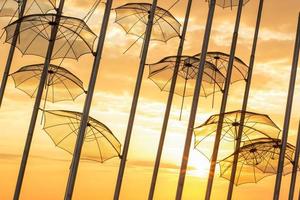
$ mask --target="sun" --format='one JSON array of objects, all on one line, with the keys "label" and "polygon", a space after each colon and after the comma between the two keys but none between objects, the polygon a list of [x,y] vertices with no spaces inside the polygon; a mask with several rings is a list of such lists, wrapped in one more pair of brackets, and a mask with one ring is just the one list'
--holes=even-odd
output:
[{"label": "sun", "polygon": [[190,152],[189,165],[190,168],[188,174],[192,176],[202,177],[201,178],[207,177],[209,170],[210,164],[208,159],[200,153],[195,151],[191,151],[193,152]]}]

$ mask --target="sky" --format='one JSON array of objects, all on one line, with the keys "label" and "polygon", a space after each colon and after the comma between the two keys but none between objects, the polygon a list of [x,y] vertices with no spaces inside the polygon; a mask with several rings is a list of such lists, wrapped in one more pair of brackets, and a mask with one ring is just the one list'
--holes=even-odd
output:
[{"label": "sky", "polygon": [[[269,115],[276,124],[282,128],[294,45],[295,33],[300,5],[298,0],[287,0],[285,1],[265,1],[253,75],[253,80],[249,99],[248,110]],[[108,126],[123,145],[138,68],[140,51],[142,43],[140,40],[128,53],[123,54],[127,47],[135,41],[135,36],[126,35],[122,28],[114,22],[116,13],[112,11],[90,115]],[[148,78],[149,70],[146,66],[141,90],[124,179],[120,198],[126,200],[138,200],[147,198],[168,93],[162,91]],[[34,100],[16,88],[10,77],[3,104],[0,111],[0,199],[11,199],[13,194]],[[71,155],[55,146],[49,137],[42,129],[39,116],[36,126],[22,190],[21,199],[27,200],[40,199],[46,200],[63,198],[70,165]],[[162,162],[158,178],[155,199],[163,200],[174,199],[175,195],[186,130],[191,104],[191,98],[187,98],[184,107],[182,121],[178,120],[182,98],[175,96],[173,105],[162,158]],[[73,199],[112,199],[120,160],[116,158],[103,163],[84,161],[80,163]],[[183,200],[204,199],[209,164],[208,160],[192,147],[190,151],[189,169],[185,184]],[[229,53],[237,8],[223,9],[217,6],[208,51],[220,51]],[[192,55],[200,52],[208,9],[207,2],[194,0],[183,54]],[[249,61],[258,5],[258,1],[251,0],[243,9],[236,55],[246,63]],[[272,199],[275,176],[270,176],[255,184],[246,184],[234,188],[233,199],[245,200],[250,199]],[[151,41],[146,63],[154,63],[166,56],[176,55],[179,39],[175,37],[166,43]],[[81,78],[87,88],[93,61],[92,55],[84,55],[77,61],[65,59],[63,66]],[[216,102],[213,109],[211,105],[212,97],[200,98],[195,125],[201,125],[210,115],[219,113],[221,94],[216,94]],[[300,101],[300,83],[298,77],[294,98],[294,103],[289,134],[289,142],[294,145],[300,115],[299,111]],[[64,14],[82,18],[92,5],[93,1],[83,0],[66,0]],[[239,82],[231,86],[228,102],[227,111],[240,110],[245,82]],[[17,50],[13,61],[11,73],[25,65],[44,62],[42,58],[33,56],[24,56]],[[84,94],[73,102],[47,103],[47,109],[67,109],[81,112],[84,104]],[[215,178],[212,199],[226,199],[228,181],[219,177],[219,170]],[[102,3],[97,9],[94,15],[87,23],[95,33],[99,33],[104,7]],[[170,12],[182,23],[184,18],[187,1],[181,0]],[[0,74],[3,73],[9,46],[2,37],[0,53]],[[283,177],[281,199],[286,199],[288,195],[290,175]],[[158,6],[168,9],[175,0],[158,0]],[[134,1],[119,0],[114,2],[113,8]],[[2,29],[10,19],[1,17],[0,24]]]}]

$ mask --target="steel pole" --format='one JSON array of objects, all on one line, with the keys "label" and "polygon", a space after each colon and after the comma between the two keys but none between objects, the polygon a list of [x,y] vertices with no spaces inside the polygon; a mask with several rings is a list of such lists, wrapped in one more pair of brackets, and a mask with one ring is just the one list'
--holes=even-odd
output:
[{"label": "steel pole", "polygon": [[297,172],[299,167],[298,162],[299,164],[300,145],[300,121],[299,119],[299,123],[297,139],[295,153],[293,163],[293,169],[291,179],[289,195],[289,200],[293,200],[294,198],[294,193],[296,182],[297,176]]},{"label": "steel pole", "polygon": [[237,166],[239,154],[239,150],[240,148],[243,131],[243,125],[245,120],[245,116],[247,109],[247,107],[249,96],[251,84],[254,65],[255,59],[256,50],[258,37],[261,19],[262,15],[264,0],[260,0],[258,11],[256,24],[253,43],[252,48],[248,73],[246,81],[245,93],[244,94],[242,109],[240,121],[240,124],[237,137],[236,138],[236,144],[234,158],[232,166],[230,182],[228,191],[227,196],[227,200],[231,200],[232,198],[233,189],[235,180]]},{"label": "steel pole", "polygon": [[213,149],[213,152],[210,165],[210,168],[206,192],[205,200],[209,200],[210,198],[213,185],[214,176],[219,147],[222,130],[223,123],[224,119],[224,114],[226,110],[226,108],[228,96],[231,80],[233,65],[235,57],[235,53],[237,44],[238,34],[241,17],[242,13],[243,5],[243,0],[239,0],[239,2],[236,19],[231,48],[228,66],[227,71],[225,84],[224,91],[222,98],[222,100],[219,119],[217,129],[215,141]]},{"label": "steel pole", "polygon": [[273,199],[275,200],[279,200],[281,183],[284,164],[285,154],[287,144],[289,128],[290,121],[292,109],[293,99],[294,94],[295,86],[297,71],[299,57],[300,45],[300,14],[299,12],[298,21],[297,32],[296,36],[294,52],[290,80],[287,101],[285,116],[284,124],[282,134],[282,146],[280,152],[276,177],[276,181],[274,190],[274,194]]},{"label": "steel pole", "polygon": [[146,31],[144,43],[142,49],[142,54],[140,62],[139,67],[135,89],[132,103],[130,113],[124,144],[122,154],[122,156],[119,168],[117,180],[114,195],[114,200],[118,200],[119,199],[122,183],[124,172],[125,169],[127,156],[129,148],[132,131],[135,117],[138,100],[141,87],[144,70],[146,62],[151,35],[153,23],[154,18],[157,5],[157,0],[153,0],[150,12],[149,13],[149,17],[146,29]]},{"label": "steel pole", "polygon": [[[0,90],[0,107],[1,107],[3,99],[6,86],[9,74],[13,59],[16,46],[17,42],[18,42],[18,38],[21,25],[21,23],[18,23],[15,30],[14,35],[10,48],[6,63],[6,64],[2,78],[2,80]],[[19,14],[19,18],[23,17],[24,13],[26,8],[27,0],[23,0],[22,6],[21,7],[21,11]]]},{"label": "steel pole", "polygon": [[22,157],[22,159],[20,167],[16,186],[14,196],[14,200],[18,200],[20,195],[23,180],[29,155],[32,140],[35,127],[39,109],[43,93],[44,88],[47,78],[48,70],[51,60],[52,54],[54,47],[58,30],[59,25],[65,0],[61,0],[58,8],[55,20],[55,25],[52,26],[50,39],[43,69],[41,76],[39,85],[36,97],[32,114],[28,132],[24,149]]},{"label": "steel pole", "polygon": [[95,56],[92,70],[91,74],[87,93],[85,101],[84,107],[77,139],[73,156],[72,163],[69,174],[67,186],[64,199],[67,200],[71,200],[73,193],[80,159],[81,152],[84,141],[85,134],[89,118],[89,114],[93,97],[95,86],[100,65],[105,39],[106,34],[110,15],[113,0],[107,0],[106,3],[104,15],[102,22],[98,44],[97,49]]},{"label": "steel pole", "polygon": [[181,36],[178,50],[177,54],[176,63],[174,69],[171,85],[167,102],[166,110],[165,112],[163,124],[158,148],[152,178],[149,195],[148,196],[148,200],[152,200],[154,195],[157,178],[161,159],[162,152],[166,134],[169,118],[173,99],[175,91],[176,84],[181,58],[183,51],[184,44],[186,36],[187,29],[189,21],[189,18],[193,0],[189,0],[188,3],[186,10],[185,19]]},{"label": "steel pole", "polygon": [[188,162],[189,154],[191,143],[193,132],[194,124],[196,116],[199,98],[200,96],[201,87],[203,75],[206,61],[206,56],[208,48],[211,31],[214,14],[216,2],[216,0],[210,0],[209,6],[209,10],[206,25],[203,41],[202,46],[200,58],[199,69],[197,76],[192,104],[187,132],[184,149],[181,165],[179,177],[176,194],[176,200],[181,200],[183,191],[184,184],[186,173]]}]

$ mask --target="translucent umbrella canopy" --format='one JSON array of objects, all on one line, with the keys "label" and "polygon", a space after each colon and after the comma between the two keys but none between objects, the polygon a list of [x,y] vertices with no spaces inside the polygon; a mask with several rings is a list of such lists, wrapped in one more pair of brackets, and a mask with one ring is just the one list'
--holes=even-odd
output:
[{"label": "translucent umbrella canopy", "polygon": [[[49,12],[50,10],[54,10],[56,4],[56,0],[27,0],[27,2],[25,12],[26,15],[35,14],[41,14]],[[18,17],[18,13],[20,12],[21,7],[23,3],[23,0],[0,0],[0,17]]]},{"label": "translucent umbrella canopy", "polygon": [[[54,102],[71,100],[75,100],[79,96],[85,92],[82,81],[77,77],[65,68],[54,65],[50,65],[48,71],[47,81],[46,86],[46,92],[43,93],[43,99],[54,103]],[[43,70],[44,64],[35,64],[33,65],[25,66],[21,68],[17,71],[11,74],[15,84],[15,87],[19,89],[27,94],[33,99],[36,95],[40,80],[41,75]]]},{"label": "translucent umbrella canopy", "polygon": [[[206,61],[214,64],[225,77],[226,75],[229,62],[230,55],[222,52],[207,52]],[[232,73],[231,82],[234,83],[241,80],[246,80],[248,72],[248,68],[249,68],[242,60],[237,57],[235,57],[234,60]],[[200,54],[196,54],[195,56],[196,58],[200,58]]]},{"label": "translucent umbrella canopy", "polygon": [[[129,3],[116,8],[115,7],[116,17],[115,22],[123,28],[127,34],[135,35],[135,36],[143,38],[145,33],[148,20],[149,13],[151,8],[151,4],[147,3]],[[180,36],[180,29],[181,25],[171,13],[163,8],[157,7],[154,18],[152,33],[151,39],[166,42],[172,38]]]},{"label": "translucent umbrella canopy", "polygon": [[[179,72],[178,70],[175,92],[178,95],[185,97],[192,96],[194,92],[194,89],[199,67],[199,59],[194,57],[188,56],[182,56],[180,59]],[[149,78],[163,91],[169,92],[176,62],[177,56],[170,56],[164,58],[160,61],[156,63],[149,64]],[[211,63],[207,62],[205,66],[202,85],[201,92],[201,96],[206,97],[216,92],[221,91],[223,87],[223,83],[225,82],[225,78],[215,66]]]},{"label": "translucent umbrella canopy", "polygon": [[[250,142],[255,139],[264,137],[271,138],[278,138],[281,131],[279,127],[272,121],[268,115],[261,114],[247,111],[245,114],[245,121],[243,125],[242,124],[243,130],[241,141],[244,142]],[[235,144],[237,137],[240,124],[240,120],[242,111],[239,110],[237,111],[228,112],[224,114],[224,120],[222,132],[221,133],[220,146],[219,148],[223,150],[218,152],[218,160],[222,160],[235,151]],[[219,114],[215,115],[212,115],[206,122],[199,126],[195,128],[194,132],[195,138],[194,147],[209,159],[212,154],[213,149],[212,149],[217,131],[218,123],[220,116]]]},{"label": "translucent umbrella canopy", "polygon": [[[259,138],[245,144],[243,147],[241,147],[239,151],[239,155],[237,167],[237,174],[235,178],[235,185],[240,185],[246,183],[255,183],[268,176],[273,175],[277,173],[277,168],[278,162],[281,146],[281,140],[273,138]],[[293,164],[293,156],[295,151],[295,147],[288,143],[286,150],[284,164],[284,175],[291,173]],[[231,171],[234,155],[234,153],[228,157],[221,161],[220,160],[220,165],[221,177],[230,180]]]},{"label": "translucent umbrella canopy", "polygon": [[[30,55],[35,55],[45,57],[48,47],[49,39],[50,41],[51,30],[55,23],[56,14],[37,14],[35,15],[29,15],[19,19],[5,27],[6,35],[6,42],[11,44],[15,33],[16,26],[19,22],[21,24],[19,36],[19,42],[17,42],[16,46],[23,54]],[[85,54],[92,53],[93,49],[94,42],[97,36],[93,32],[87,25],[85,22],[80,19],[71,17],[62,16],[60,22],[58,26],[58,32],[52,56],[52,59],[64,58],[79,59],[79,57]]]},{"label": "translucent umbrella canopy", "polygon": [[[238,6],[239,0],[216,0],[216,5],[221,6],[219,7],[226,8],[231,7],[231,8],[235,6]],[[247,4],[250,0],[243,0],[243,5]],[[207,0],[209,1],[211,0]]]},{"label": "translucent umbrella canopy", "polygon": [[[85,136],[81,154],[81,159],[102,162],[115,157],[120,157],[121,145],[118,140],[107,126],[93,118],[90,117],[88,123]],[[75,112],[62,110],[46,110],[45,112],[44,131],[49,135],[56,146],[72,154],[74,150],[79,129],[82,113]]]}]

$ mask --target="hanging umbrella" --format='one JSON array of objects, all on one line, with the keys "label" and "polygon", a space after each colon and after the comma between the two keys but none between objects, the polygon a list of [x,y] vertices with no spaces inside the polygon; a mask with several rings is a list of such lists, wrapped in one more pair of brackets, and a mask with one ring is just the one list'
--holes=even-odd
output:
[{"label": "hanging umbrella", "polygon": [[[193,96],[195,83],[198,71],[199,64],[200,60],[197,58],[189,56],[182,56],[180,59],[180,64],[177,76],[177,81],[175,90],[175,94],[179,95],[183,97],[181,111],[183,107],[185,97],[189,97]],[[177,56],[169,56],[154,64],[149,64],[149,78],[163,91],[170,92],[171,81],[173,76],[176,63]],[[223,87],[223,83],[225,82],[225,78],[221,72],[211,63],[207,62],[205,66],[201,91],[200,95],[204,97],[208,97],[216,92],[221,91]]]},{"label": "hanging umbrella", "polygon": [[[233,7],[238,6],[239,2],[239,0],[216,0],[216,5],[217,5],[223,8],[228,8],[228,7],[232,8]],[[243,5],[247,4],[250,0],[243,0]],[[207,0],[209,1],[211,0]]]},{"label": "hanging umbrella", "polygon": [[[22,18],[12,23],[5,28],[6,34],[6,42],[11,43],[13,39],[15,32],[15,28],[19,22],[21,24],[19,36],[20,40],[16,45],[16,46],[23,54],[28,55],[35,55],[45,57],[51,33],[51,30],[55,23],[56,14],[37,14],[35,15],[29,15]],[[71,17],[61,16],[60,24],[58,26],[58,31],[52,56],[52,59],[64,58],[79,59],[80,56],[93,52],[93,45],[95,40],[97,36],[93,32],[86,24],[85,22],[80,19]]]},{"label": "hanging umbrella", "polygon": [[[152,4],[146,3],[129,3],[116,8],[115,7],[116,17],[115,22],[122,27],[127,34],[133,35],[139,37],[125,50],[125,54],[139,39],[143,39],[145,35],[146,29],[151,8]],[[162,42],[166,42],[171,39],[175,37],[180,37],[180,29],[181,25],[173,15],[169,11],[164,9],[157,6],[154,16],[153,27],[152,29],[151,40],[161,41]]]},{"label": "hanging umbrella", "polygon": [[[268,176],[272,175],[277,174],[277,168],[280,150],[282,146],[281,140],[273,138],[259,138],[246,143],[239,149],[239,155],[235,180],[235,185],[240,185],[246,183],[256,183],[262,179]],[[234,153],[220,162],[220,176],[226,179],[230,180],[232,163],[233,163]],[[291,173],[293,164],[293,156],[295,151],[295,147],[288,143],[285,154],[284,167],[284,175]]]},{"label": "hanging umbrella", "polygon": [[[222,52],[207,52],[206,59],[206,61],[214,64],[225,77],[227,73],[227,71],[228,65],[230,57],[231,56],[227,54]],[[241,80],[246,80],[247,78],[248,70],[248,66],[242,60],[237,57],[234,58],[233,68],[232,72],[231,83],[234,83]],[[195,56],[196,58],[200,58],[201,54],[196,54]]]},{"label": "hanging umbrella", "polygon": [[[175,90],[175,94],[185,97],[193,96],[195,81],[197,74],[200,60],[196,58],[188,56],[182,56],[180,60],[180,65],[179,70],[177,76],[177,86]],[[149,78],[163,91],[169,92],[171,81],[173,75],[173,71],[176,64],[176,56],[169,56],[156,63],[149,64]],[[225,78],[215,66],[207,61],[205,67],[203,81],[204,81],[201,89],[201,96],[206,97],[218,91],[222,91],[223,83],[225,82]]]},{"label": "hanging umbrella", "polygon": [[[99,162],[103,162],[109,159],[116,157],[120,157],[121,145],[118,140],[107,126],[93,118],[89,117],[86,131],[84,139],[84,143],[82,148],[81,159],[98,161]],[[61,110],[45,110],[45,118],[43,130],[51,137],[56,146],[72,154],[73,154],[74,149],[80,125],[80,121],[83,113]]]},{"label": "hanging umbrella", "polygon": [[[151,8],[151,4],[147,3],[129,3],[116,8],[115,7],[116,17],[115,22],[121,26],[127,34],[134,35],[138,37],[144,37],[145,32],[148,21],[149,11]],[[155,40],[159,41],[166,42],[172,38],[179,37],[180,33],[180,27],[181,25],[171,13],[163,8],[157,7],[155,13],[152,31],[151,40]]]},{"label": "hanging umbrella", "polygon": [[[77,77],[65,68],[50,64],[52,65],[49,66],[46,87],[46,92],[43,93],[43,99],[49,101],[53,103],[60,101],[75,100],[79,96],[85,92],[82,81]],[[11,74],[14,81],[16,87],[27,94],[32,98],[36,97],[37,90],[39,83],[44,64],[35,64],[33,65],[25,66],[21,68],[17,71]]]},{"label": "hanging umbrella", "polygon": [[[243,125],[243,132],[241,140],[242,142],[251,141],[254,139],[263,137],[278,138],[281,131],[279,127],[273,122],[269,116],[262,114],[251,112],[245,112],[245,121]],[[221,131],[220,148],[223,150],[219,152],[218,156],[218,160],[222,160],[233,152],[235,151],[235,144],[237,137],[238,133],[238,129],[240,125],[240,119],[242,112],[240,111],[232,111],[224,114],[224,120],[222,132]],[[217,114],[212,116],[203,124],[195,128],[194,132],[195,138],[194,147],[210,160],[210,157],[212,154],[213,149],[212,148],[217,130],[220,115]]]},{"label": "hanging umbrella", "polygon": [[[55,9],[56,1],[57,0],[27,0],[27,6],[25,12],[26,15],[35,14],[40,14],[38,13],[44,14],[50,11]],[[19,17],[20,10],[23,3],[23,0],[0,0],[0,17]]]}]

